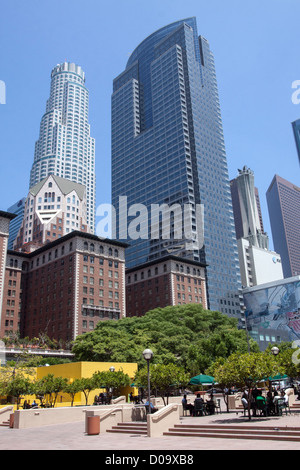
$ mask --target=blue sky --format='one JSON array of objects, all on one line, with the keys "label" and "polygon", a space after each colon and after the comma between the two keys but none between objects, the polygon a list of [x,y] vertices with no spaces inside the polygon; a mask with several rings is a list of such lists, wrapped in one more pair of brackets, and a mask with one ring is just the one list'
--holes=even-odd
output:
[{"label": "blue sky", "polygon": [[179,19],[193,16],[197,18],[198,32],[208,40],[214,53],[230,179],[237,175],[237,169],[247,164],[255,173],[255,183],[260,193],[265,228],[271,239],[271,233],[265,195],[275,173],[300,186],[299,165],[291,125],[292,120],[300,118],[300,105],[292,104],[292,82],[300,79],[300,4],[299,0],[212,0],[208,1],[198,0],[84,0],[1,0],[0,31],[0,79],[6,84],[6,105],[0,104],[0,152],[1,162],[0,185],[0,209],[4,210],[28,193],[29,176],[34,154],[34,146],[39,134],[39,126],[50,90],[50,72],[55,65],[66,60],[81,65],[86,74],[86,85],[90,92],[90,114],[91,134],[96,140],[97,205],[110,202],[110,104],[113,79],[124,70],[129,55],[144,38],[159,28]]}]

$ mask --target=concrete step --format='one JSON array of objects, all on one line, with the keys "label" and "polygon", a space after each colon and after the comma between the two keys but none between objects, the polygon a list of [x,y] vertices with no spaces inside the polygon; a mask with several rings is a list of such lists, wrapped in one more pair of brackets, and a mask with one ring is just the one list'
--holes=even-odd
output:
[{"label": "concrete step", "polygon": [[190,436],[199,437],[243,439],[261,439],[268,440],[293,441],[300,442],[300,428],[278,428],[263,426],[259,427],[259,426],[254,427],[250,426],[230,426],[222,425],[224,426],[210,425],[206,426],[196,425],[175,425],[174,427],[169,429],[164,435],[173,436]]},{"label": "concrete step", "polygon": [[3,426],[8,427],[10,426],[10,421],[5,421],[1,423],[0,422],[0,426],[1,426],[5,427]]},{"label": "concrete step", "polygon": [[115,426],[113,426],[111,430],[106,431],[108,432],[115,433],[121,433],[140,434],[147,435],[147,423],[139,422],[125,422],[123,423],[119,423]]}]

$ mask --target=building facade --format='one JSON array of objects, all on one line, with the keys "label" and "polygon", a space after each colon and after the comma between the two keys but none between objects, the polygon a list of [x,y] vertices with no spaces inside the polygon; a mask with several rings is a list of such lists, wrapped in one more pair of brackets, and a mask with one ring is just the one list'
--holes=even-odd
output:
[{"label": "building facade", "polygon": [[96,194],[95,181],[95,140],[90,135],[90,126],[88,121],[89,99],[89,93],[85,85],[85,74],[79,65],[65,62],[53,68],[51,75],[50,97],[47,101],[45,113],[41,120],[39,138],[35,145],[34,161],[31,170],[29,187],[31,188],[51,174],[77,182],[86,187],[87,205],[87,221],[92,233],[94,233],[95,215],[95,198]]},{"label": "building facade", "polygon": [[87,224],[86,215],[86,191],[85,186],[63,178],[54,175],[50,175],[30,189],[29,194],[25,202],[24,217],[14,244],[14,249],[26,251],[31,251],[45,244],[60,238],[72,231],[89,232],[90,229]]},{"label": "building facade", "polygon": [[[184,220],[185,236],[176,234],[178,219],[174,216],[170,223],[170,236],[164,239],[162,235],[162,224],[157,230],[157,237],[142,233],[140,237],[128,239],[126,223],[130,220],[117,219],[116,238],[130,241],[130,246],[126,252],[126,265],[131,268],[172,254],[207,264],[206,276],[209,308],[223,311],[224,301],[238,298],[241,286],[226,157],[215,73],[214,59],[207,40],[203,36],[198,37],[196,19],[190,18],[166,26],[147,37],[132,53],[123,72],[114,80],[112,99],[112,203],[118,212],[120,196],[125,196],[131,215],[137,207],[136,203],[145,206],[150,214],[151,204],[170,208],[181,207]],[[197,210],[201,204],[203,210],[200,224]],[[233,315],[240,315],[239,308],[233,308]],[[190,211],[184,212],[183,207],[188,207]]]},{"label": "building facade", "polygon": [[241,238],[248,239],[250,244],[265,249],[269,249],[269,240],[267,235],[264,231],[258,191],[254,184],[254,172],[245,165],[242,170],[238,170],[240,174],[236,178],[230,181],[231,194],[232,198],[233,210],[235,224],[236,236],[237,240]]},{"label": "building facade", "polygon": [[258,190],[254,184],[254,172],[245,165],[242,170],[238,170],[239,174],[236,178],[230,181],[231,192],[236,233],[240,267],[242,287],[251,287],[263,283],[275,281],[283,278],[281,258],[278,253],[269,250],[269,237],[264,231]]},{"label": "building facade", "polygon": [[283,272],[285,278],[295,276],[300,274],[300,188],[294,184],[277,175],[275,175],[267,191],[266,195],[274,246],[275,250],[280,254],[282,262]]},{"label": "building facade", "polygon": [[22,223],[24,215],[25,204],[26,198],[22,198],[16,203],[11,206],[7,209],[8,212],[16,215],[16,216],[10,223],[9,232],[8,249],[13,249],[15,240],[16,240],[19,230],[20,227]]},{"label": "building facade", "polygon": [[49,243],[30,253],[8,251],[6,268],[0,336],[8,335],[20,331],[21,337],[33,338],[44,332],[48,337],[58,341],[69,342],[73,340],[79,335],[93,330],[98,322],[107,319],[118,319],[126,315],[125,286],[125,245],[116,241],[104,240],[91,234],[74,231],[61,238]]},{"label": "building facade", "polygon": [[243,289],[243,294],[246,310],[245,314],[247,327],[250,334],[263,351],[270,343],[279,343],[283,341],[299,341],[300,337],[300,276],[295,276],[290,278],[262,284],[254,287]]},{"label": "building facade", "polygon": [[278,253],[255,246],[250,243],[248,239],[244,238],[240,238],[237,242],[240,262],[241,278],[243,287],[250,287],[278,280],[283,279],[283,273],[281,259],[280,255]]},{"label": "building facade", "polygon": [[5,289],[5,278],[7,258],[8,241],[9,235],[9,230],[10,222],[16,217],[15,215],[4,211],[0,211],[0,325],[3,321],[3,305],[5,305],[5,301],[4,299],[6,290]]},{"label": "building facade", "polygon": [[175,256],[168,256],[158,261],[154,261],[132,268],[126,270],[126,296],[127,316],[142,316],[148,311],[158,307],[163,308],[170,305],[179,305],[191,303],[200,304],[206,309],[207,307],[205,277],[205,266],[198,262],[189,261],[184,258],[179,258]]},{"label": "building facade", "polygon": [[298,156],[299,162],[300,164],[300,119],[297,120],[293,122],[292,123],[292,127],[294,135],[295,142]]}]

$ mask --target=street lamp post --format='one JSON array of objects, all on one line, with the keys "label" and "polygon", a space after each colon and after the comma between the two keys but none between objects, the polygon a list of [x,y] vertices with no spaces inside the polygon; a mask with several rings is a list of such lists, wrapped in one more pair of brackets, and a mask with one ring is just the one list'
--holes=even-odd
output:
[{"label": "street lamp post", "polygon": [[145,349],[143,352],[143,356],[144,358],[147,362],[147,369],[148,387],[148,398],[149,414],[151,414],[151,410],[150,391],[150,361],[153,357],[153,353],[151,349]]},{"label": "street lamp post", "polygon": [[[276,357],[279,353],[280,351],[278,347],[276,346],[275,346],[271,348],[271,351],[272,355]],[[269,389],[271,393],[272,391],[272,383],[270,379],[269,381]]]},{"label": "street lamp post", "polygon": [[[112,371],[112,374],[115,370],[115,367],[113,366],[112,365],[109,369],[111,373]],[[110,387],[109,389],[109,393],[111,393],[112,398],[113,396],[113,387]]]}]

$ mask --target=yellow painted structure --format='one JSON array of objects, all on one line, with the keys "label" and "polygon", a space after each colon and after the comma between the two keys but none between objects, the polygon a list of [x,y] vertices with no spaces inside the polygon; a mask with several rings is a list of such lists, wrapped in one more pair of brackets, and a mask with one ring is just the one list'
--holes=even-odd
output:
[{"label": "yellow painted structure", "polygon": [[[122,363],[114,362],[110,363],[98,362],[76,362],[49,366],[43,366],[31,369],[33,373],[30,377],[32,381],[39,380],[52,373],[56,377],[61,377],[66,378],[71,382],[76,379],[85,378],[90,378],[95,372],[108,371],[112,366],[117,371],[121,370],[130,377],[132,383],[138,368],[137,363]],[[69,406],[71,403],[71,399],[70,395],[61,392],[58,396],[56,406]],[[79,405],[86,405],[86,400],[83,392],[75,395],[74,406]],[[107,391],[103,389],[95,389],[90,392],[88,402],[89,405],[93,404],[95,395]],[[137,393],[137,389],[129,386],[122,389],[121,394],[127,397],[131,391],[135,396]],[[36,396],[25,396],[24,399],[32,403]],[[23,399],[19,407],[22,409]],[[0,405],[1,408],[6,405]],[[35,401],[39,404],[39,400]]]},{"label": "yellow painted structure", "polygon": [[[52,374],[56,377],[63,377],[71,381],[82,378],[90,378],[95,372],[108,371],[111,367],[115,367],[115,371],[123,370],[124,374],[128,374],[132,382],[138,367],[137,363],[120,363],[114,362],[110,363],[98,362],[78,362],[74,363],[70,363],[39,367],[37,369],[37,380],[39,380],[43,377]],[[57,406],[65,406],[70,403],[70,397],[68,394],[60,393],[57,400]],[[75,395],[74,405],[86,405],[86,400],[84,395],[82,392]],[[89,394],[88,405],[93,404],[95,395],[99,395],[99,393],[107,391],[103,389],[95,389]],[[122,395],[127,395],[132,391],[135,395],[135,389],[131,387],[124,387],[122,390]]]}]

